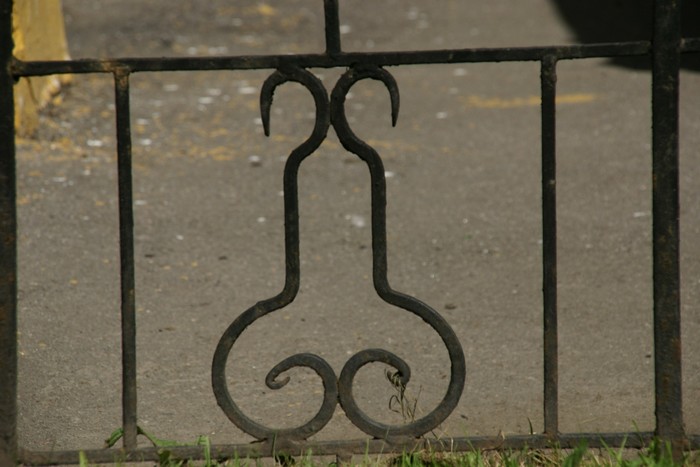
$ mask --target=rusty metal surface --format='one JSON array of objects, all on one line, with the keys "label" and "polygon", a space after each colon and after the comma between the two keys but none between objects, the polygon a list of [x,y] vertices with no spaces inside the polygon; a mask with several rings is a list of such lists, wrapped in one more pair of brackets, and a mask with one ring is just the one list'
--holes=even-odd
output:
[{"label": "rusty metal surface", "polygon": [[358,63],[381,66],[491,62],[538,61],[547,56],[554,56],[561,60],[600,57],[635,56],[648,54],[651,49],[651,43],[647,41],[624,43],[567,45],[563,46],[537,47],[489,48],[418,51],[376,52],[340,52],[331,54],[267,55],[259,56],[146,58],[86,59],[67,61],[38,61],[26,62],[17,60],[13,62],[13,75],[18,76],[35,76],[65,73],[111,73],[118,68],[127,68],[132,72],[230,70],[276,69],[286,66],[297,66],[303,68],[325,68],[348,67]]}]

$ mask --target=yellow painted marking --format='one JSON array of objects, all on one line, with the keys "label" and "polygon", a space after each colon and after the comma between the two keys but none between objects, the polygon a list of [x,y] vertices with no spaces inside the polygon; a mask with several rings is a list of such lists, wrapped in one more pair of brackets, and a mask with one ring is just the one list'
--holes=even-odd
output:
[{"label": "yellow painted marking", "polygon": [[20,206],[23,206],[39,200],[43,199],[43,195],[38,193],[30,193],[32,194],[20,196],[17,200],[17,204]]},{"label": "yellow painted marking", "polygon": [[258,13],[264,16],[271,16],[276,15],[277,11],[274,7],[271,6],[264,3],[263,3],[259,5],[258,5],[257,9]]},{"label": "yellow painted marking", "polygon": [[227,129],[223,128],[219,128],[214,130],[210,131],[209,136],[212,137],[226,136],[229,135],[229,131]]},{"label": "yellow painted marking", "polygon": [[[471,95],[461,98],[466,107],[473,108],[496,109],[505,109],[540,106],[541,102],[541,96],[536,96],[521,97],[507,99],[498,97],[492,98],[487,98],[475,95]],[[556,104],[575,104],[588,103],[598,99],[599,95],[592,93],[579,93],[575,94],[561,94],[556,96]]]},{"label": "yellow painted marking", "polygon": [[591,102],[598,99],[600,96],[596,94],[590,93],[581,93],[577,94],[565,94],[557,96],[555,100],[557,104],[575,104],[586,103]]},{"label": "yellow painted marking", "polygon": [[218,162],[225,161],[229,161],[233,159],[235,157],[231,155],[213,154],[211,156],[214,161],[220,161]]}]

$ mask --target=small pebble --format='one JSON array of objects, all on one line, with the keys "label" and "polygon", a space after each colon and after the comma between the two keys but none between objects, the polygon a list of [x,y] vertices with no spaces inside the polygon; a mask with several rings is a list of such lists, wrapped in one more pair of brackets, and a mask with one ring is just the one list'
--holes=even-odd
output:
[{"label": "small pebble", "polygon": [[248,160],[251,166],[256,167],[260,167],[262,164],[262,160],[260,156],[256,155],[252,155],[248,157]]},{"label": "small pebble", "polygon": [[345,219],[349,221],[354,227],[359,228],[364,228],[366,225],[366,221],[364,217],[360,215],[356,215],[354,214],[350,215],[350,214],[345,216]]},{"label": "small pebble", "polygon": [[252,86],[242,86],[238,88],[238,90],[239,94],[246,95],[256,94],[257,92],[257,88]]}]

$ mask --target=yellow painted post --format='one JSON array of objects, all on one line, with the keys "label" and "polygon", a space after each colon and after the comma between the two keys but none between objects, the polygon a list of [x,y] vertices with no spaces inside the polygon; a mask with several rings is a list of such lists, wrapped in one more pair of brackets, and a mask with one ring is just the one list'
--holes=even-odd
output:
[{"label": "yellow painted post", "polygon": [[[12,17],[13,21],[14,56],[21,60],[61,60],[69,58],[62,9],[61,0],[15,0]],[[27,136],[33,134],[38,124],[38,110],[44,107],[59,93],[61,86],[68,83],[70,77],[66,75],[22,78],[15,88],[15,127],[20,135]]]}]

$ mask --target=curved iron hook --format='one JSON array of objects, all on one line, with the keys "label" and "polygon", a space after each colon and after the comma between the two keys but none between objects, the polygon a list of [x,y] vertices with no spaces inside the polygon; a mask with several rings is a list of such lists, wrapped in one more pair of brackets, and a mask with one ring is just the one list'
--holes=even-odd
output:
[{"label": "curved iron hook", "polygon": [[[279,86],[287,82],[297,82],[309,90],[314,98],[317,110],[314,130],[310,138],[318,139],[318,145],[320,145],[327,133],[330,123],[328,103],[328,96],[324,86],[318,78],[307,70],[298,67],[288,66],[277,70],[267,78],[262,87],[260,98],[261,118],[265,135],[270,137],[270,112],[275,90]],[[323,138],[317,138],[322,134]]]},{"label": "curved iron hook", "polygon": [[280,389],[289,381],[288,377],[277,380],[282,373],[295,367],[307,367],[316,372],[321,379],[324,387],[323,403],[315,416],[299,427],[280,429],[270,428],[256,422],[244,414],[233,400],[227,386],[226,365],[234,343],[247,327],[260,318],[291,303],[297,295],[300,280],[299,257],[299,222],[297,176],[300,163],[317,149],[326,137],[330,122],[330,112],[327,92],[319,79],[306,70],[294,67],[276,70],[264,83],[261,92],[261,113],[265,134],[269,136],[269,126],[270,110],[275,89],[284,82],[297,82],[311,92],[316,105],[316,120],[312,134],[291,152],[286,164],[284,174],[285,241],[286,272],[284,289],[276,296],[259,302],[236,318],[223,334],[216,348],[212,364],[212,386],[217,402],[229,419],[242,430],[259,439],[305,439],[321,430],[332,417],[337,400],[337,378],[331,366],[319,356],[308,353],[297,354],[287,358],[271,369],[266,378],[266,385],[272,389]]},{"label": "curved iron hook", "polygon": [[[400,97],[397,83],[394,77],[382,67],[367,65],[352,67],[345,73],[341,77],[334,88],[331,95],[331,122],[336,130],[352,136],[356,143],[363,142],[354,133],[350,128],[345,115],[344,106],[347,94],[350,88],[357,82],[364,79],[373,79],[382,82],[386,87],[390,95],[392,126],[396,126],[400,105]],[[354,153],[357,153],[343,144],[345,148]]]},{"label": "curved iron hook", "polygon": [[[462,392],[465,380],[465,362],[460,343],[451,327],[437,312],[419,300],[391,289],[387,280],[386,227],[386,183],[381,159],[375,150],[351,131],[345,114],[344,103],[349,90],[356,81],[368,78],[382,81],[390,92],[392,111],[392,125],[396,123],[399,107],[398,87],[393,77],[382,68],[374,66],[358,66],[349,70],[341,77],[333,90],[330,102],[322,82],[308,71],[294,67],[276,70],[263,84],[260,101],[264,132],[270,136],[270,110],[275,88],[288,81],[298,82],[309,90],[314,97],[317,113],[312,135],[291,152],[284,170],[286,276],[284,289],[276,297],[261,301],[237,317],[224,333],[217,346],[212,365],[212,383],[217,402],[231,421],[244,431],[259,439],[305,439],[322,429],[332,417],[335,405],[339,401],[349,419],[360,429],[377,438],[401,436],[418,436],[436,427],[455,409]],[[245,329],[258,319],[291,303],[297,295],[300,280],[299,253],[298,171],[301,162],[318,148],[325,138],[331,123],[334,127],[343,146],[366,162],[370,170],[372,189],[372,237],[374,284],[378,294],[386,302],[404,309],[420,317],[439,334],[447,348],[451,364],[451,378],[446,394],[437,407],[425,417],[402,426],[385,425],[367,417],[355,402],[352,390],[353,379],[362,366],[372,362],[383,362],[397,369],[400,383],[405,386],[410,378],[410,368],[401,358],[383,349],[369,349],[358,352],[343,367],[339,380],[328,363],[317,355],[306,353],[297,354],[287,358],[271,369],[266,378],[267,387],[276,390],[286,385],[290,378],[277,379],[281,374],[294,367],[306,367],[315,371],[322,380],[324,387],[323,403],[316,415],[302,426],[286,429],[274,429],[261,425],[243,414],[231,397],[226,382],[225,367],[234,343]]]},{"label": "curved iron hook", "polygon": [[382,81],[390,93],[392,108],[392,123],[396,122],[399,104],[398,88],[394,79],[385,69],[375,66],[361,66],[349,70],[340,78],[331,94],[331,121],[342,144],[347,150],[355,154],[367,163],[371,178],[373,277],[375,289],[382,300],[417,315],[437,332],[447,349],[451,365],[450,381],[445,395],[439,404],[428,415],[405,425],[387,425],[376,421],[367,416],[355,402],[352,390],[353,379],[361,367],[373,361],[383,362],[396,368],[405,382],[410,378],[409,368],[399,357],[385,350],[373,349],[359,352],[348,361],[341,372],[339,383],[339,401],[349,419],[360,429],[376,438],[384,438],[400,436],[419,436],[433,429],[446,419],[458,404],[465,382],[466,364],[460,342],[453,330],[440,314],[418,299],[393,290],[388,282],[386,227],[386,183],[383,164],[377,152],[351,130],[345,112],[344,104],[348,91],[357,81],[368,78]]}]

